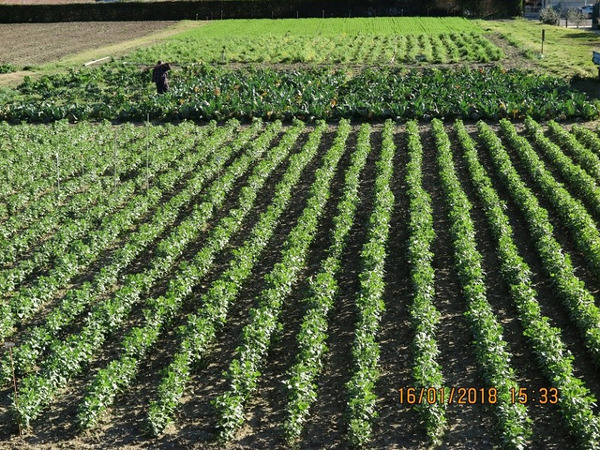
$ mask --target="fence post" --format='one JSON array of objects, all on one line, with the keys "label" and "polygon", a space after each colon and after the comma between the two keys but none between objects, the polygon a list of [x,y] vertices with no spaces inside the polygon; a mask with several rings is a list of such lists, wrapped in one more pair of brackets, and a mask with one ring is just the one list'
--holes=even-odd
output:
[{"label": "fence post", "polygon": [[146,190],[150,189],[149,188],[149,113],[147,114],[146,131]]},{"label": "fence post", "polygon": [[545,29],[542,29],[542,33],[541,48],[541,54],[543,57],[544,53],[544,49],[545,33]]},{"label": "fence post", "polygon": [[[4,347],[9,349],[12,373],[15,406],[18,410],[18,397],[17,382],[15,374],[13,353],[12,348],[16,345],[12,342],[5,342]],[[22,426],[19,421],[19,435],[22,435]]]},{"label": "fence post", "polygon": [[57,193],[59,197],[60,195],[60,165],[59,154],[58,149],[55,154],[56,158],[57,178]]},{"label": "fence post", "polygon": [[113,142],[113,161],[114,171],[113,176],[114,174],[113,183],[113,189],[117,188],[116,187],[117,181],[117,157],[116,136],[116,130],[115,132]]}]

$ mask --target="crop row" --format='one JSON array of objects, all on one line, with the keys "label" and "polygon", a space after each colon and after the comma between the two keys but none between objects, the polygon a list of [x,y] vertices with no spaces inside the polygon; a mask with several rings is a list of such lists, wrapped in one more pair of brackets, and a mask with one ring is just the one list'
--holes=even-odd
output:
[{"label": "crop row", "polygon": [[[415,336],[413,345],[414,351],[414,359],[412,372],[416,387],[426,389],[432,388],[441,389],[443,384],[442,368],[438,360],[440,351],[435,337],[437,325],[440,319],[440,313],[434,305],[435,289],[435,275],[432,263],[434,254],[431,247],[435,236],[431,198],[422,185],[422,165],[423,151],[417,125],[414,121],[406,124],[407,132],[408,160],[406,177],[407,191],[410,202],[409,207],[410,215],[409,220],[408,261],[410,265],[411,280],[413,289],[413,302],[410,309]],[[424,402],[418,407],[424,421],[428,436],[434,444],[440,442],[446,424],[445,407],[439,402]]]},{"label": "crop row", "polygon": [[595,398],[591,396],[582,379],[574,375],[573,357],[563,340],[559,331],[549,325],[549,318],[542,315],[540,305],[536,299],[537,293],[531,278],[531,271],[521,256],[513,238],[513,231],[508,217],[505,212],[506,206],[500,199],[488,175],[478,159],[477,149],[462,123],[457,121],[455,125],[458,139],[463,149],[463,156],[476,192],[483,206],[488,224],[494,236],[494,243],[501,265],[500,272],[510,288],[510,295],[516,306],[525,335],[531,344],[538,361],[539,366],[551,382],[560,392],[559,405],[573,435],[578,438],[583,448],[595,448],[600,447],[600,430],[597,418],[594,413]]},{"label": "crop row", "polygon": [[179,346],[166,370],[159,387],[157,398],[150,403],[148,423],[153,434],[161,434],[179,403],[193,368],[206,352],[215,337],[217,332],[225,323],[230,305],[236,298],[244,282],[251,276],[253,267],[273,235],[282,215],[290,204],[293,189],[307,165],[315,156],[324,129],[321,127],[310,135],[301,152],[291,157],[288,168],[277,186],[271,203],[265,212],[261,214],[248,237],[235,253],[227,268],[202,297],[200,302],[203,306],[194,314],[190,315],[185,325],[181,327],[180,333],[181,339]]},{"label": "crop row", "polygon": [[466,315],[473,333],[477,359],[482,367],[484,376],[488,384],[496,388],[498,403],[495,408],[501,430],[503,443],[510,448],[522,448],[531,433],[530,422],[525,405],[512,402],[511,389],[518,389],[515,373],[510,364],[511,356],[507,343],[502,339],[503,330],[487,298],[485,279],[481,263],[482,257],[477,248],[477,241],[474,225],[470,215],[471,205],[455,172],[450,141],[441,122],[435,119],[432,124],[432,129],[436,143],[441,184],[444,192],[451,226],[452,243],[458,276],[467,305]]},{"label": "crop row", "polygon": [[387,254],[387,243],[390,226],[390,220],[395,198],[390,186],[394,169],[393,161],[396,149],[393,141],[394,125],[393,121],[386,121],[384,126],[380,157],[376,164],[376,174],[374,194],[374,207],[369,219],[367,233],[367,240],[362,249],[360,255],[362,269],[359,276],[360,290],[356,298],[357,320],[352,351],[354,366],[352,375],[346,386],[348,396],[349,440],[353,445],[361,446],[367,443],[371,436],[372,421],[376,414],[375,405],[376,401],[375,384],[379,377],[378,365],[379,357],[379,345],[377,338],[382,315],[385,309],[383,294],[385,288],[384,271]]},{"label": "crop row", "polygon": [[350,131],[349,126],[338,127],[338,133],[334,142],[325,155],[322,165],[316,172],[305,207],[296,224],[287,237],[279,260],[265,277],[266,286],[258,296],[257,305],[250,313],[251,321],[242,331],[241,344],[237,349],[237,356],[231,363],[226,373],[230,386],[227,391],[215,399],[215,405],[218,410],[220,434],[225,439],[231,438],[236,429],[244,422],[244,405],[249,396],[257,389],[260,368],[271,344],[273,334],[280,322],[279,317],[285,300],[298,280],[301,271],[306,265],[309,247],[315,236],[330,193],[329,189],[339,161],[346,149],[345,143]]},{"label": "crop row", "polygon": [[[291,69],[250,68],[225,69],[199,63],[182,67],[172,73],[170,91],[162,96],[153,93],[148,75],[131,66],[115,65],[94,71],[76,71],[29,80],[17,88],[22,95],[0,107],[0,120],[15,121],[47,122],[76,116],[81,119],[145,120],[149,114],[151,119],[165,121],[186,119],[221,120],[232,118],[247,120],[253,117],[288,120],[295,118],[307,120],[351,118],[366,120],[396,119],[467,118],[474,119],[523,118],[528,115],[541,119],[582,117],[588,119],[598,117],[597,103],[589,101],[584,94],[574,91],[566,81],[548,76],[498,68],[416,69],[385,68],[354,70],[335,68]],[[99,87],[92,93],[85,88],[91,83]]]},{"label": "crop row", "polygon": [[371,128],[368,124],[363,124],[358,133],[356,148],[345,176],[343,196],[338,205],[338,213],[333,220],[332,242],[327,251],[327,256],[321,263],[321,269],[310,282],[310,296],[305,300],[306,308],[297,338],[298,350],[295,364],[290,370],[287,382],[288,391],[287,418],[284,425],[288,442],[292,443],[300,438],[304,423],[310,415],[310,407],[317,399],[317,387],[315,383],[323,367],[323,356],[327,349],[325,342],[327,338],[328,314],[334,303],[339,287],[336,278],[341,268],[341,261],[355,218],[355,213],[360,201],[359,191],[361,174],[371,150],[369,140]]}]

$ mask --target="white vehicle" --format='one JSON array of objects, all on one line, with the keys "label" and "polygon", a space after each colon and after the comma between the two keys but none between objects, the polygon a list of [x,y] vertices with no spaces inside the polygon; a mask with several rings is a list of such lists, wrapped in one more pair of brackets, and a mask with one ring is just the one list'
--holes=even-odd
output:
[{"label": "white vehicle", "polygon": [[585,5],[587,6],[582,6],[578,8],[587,18],[592,18],[593,9],[593,5]]}]

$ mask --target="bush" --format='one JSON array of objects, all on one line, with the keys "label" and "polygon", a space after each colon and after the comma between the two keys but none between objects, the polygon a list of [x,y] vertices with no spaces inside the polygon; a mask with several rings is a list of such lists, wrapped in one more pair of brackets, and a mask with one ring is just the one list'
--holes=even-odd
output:
[{"label": "bush", "polygon": [[7,73],[15,72],[17,69],[17,67],[11,64],[5,63],[0,63],[0,74]]},{"label": "bush", "polygon": [[548,6],[540,11],[540,20],[542,23],[554,25],[558,25],[560,16],[559,12],[552,8]]},{"label": "bush", "polygon": [[586,16],[583,12],[575,8],[569,8],[566,12],[566,18],[568,22],[573,23],[575,24],[577,28],[585,21],[587,17]]}]

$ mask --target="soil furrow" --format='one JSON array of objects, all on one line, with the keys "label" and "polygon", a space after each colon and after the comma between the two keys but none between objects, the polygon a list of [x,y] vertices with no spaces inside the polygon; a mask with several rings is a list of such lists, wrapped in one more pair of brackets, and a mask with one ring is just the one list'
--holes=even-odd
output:
[{"label": "soil furrow", "polygon": [[413,362],[412,343],[414,336],[409,310],[412,299],[409,265],[407,260],[409,201],[406,190],[406,167],[408,159],[405,128],[398,126],[395,136],[396,152],[394,162],[394,173],[391,186],[395,199],[394,209],[391,217],[386,266],[386,290],[384,296],[386,310],[382,318],[379,340],[380,344],[380,379],[378,383],[378,417],[375,421],[373,432],[373,448],[419,448],[426,445],[426,437],[418,415],[414,407],[399,404],[398,388],[413,386],[412,370]]}]

